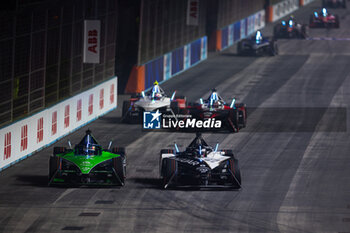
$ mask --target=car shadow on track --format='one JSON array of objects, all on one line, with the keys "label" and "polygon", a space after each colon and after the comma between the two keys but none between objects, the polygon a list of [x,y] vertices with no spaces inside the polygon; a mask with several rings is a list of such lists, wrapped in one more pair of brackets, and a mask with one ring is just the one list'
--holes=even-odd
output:
[{"label": "car shadow on track", "polygon": [[20,175],[16,177],[16,180],[20,182],[18,185],[21,186],[26,185],[30,186],[43,187],[47,187],[48,185],[48,176],[44,175]]},{"label": "car shadow on track", "polygon": [[141,184],[143,185],[138,188],[145,188],[162,190],[167,191],[165,190],[178,191],[238,191],[241,189],[237,188],[219,187],[208,187],[202,188],[194,186],[176,187],[172,187],[171,185],[168,189],[163,189],[162,183],[162,179],[152,178],[134,178],[127,181],[131,181],[137,184]]}]

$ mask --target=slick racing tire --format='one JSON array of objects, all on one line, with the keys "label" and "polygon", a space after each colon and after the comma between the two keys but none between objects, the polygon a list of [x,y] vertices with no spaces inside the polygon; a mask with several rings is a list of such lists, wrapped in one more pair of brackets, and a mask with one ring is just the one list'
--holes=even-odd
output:
[{"label": "slick racing tire", "polygon": [[280,34],[280,29],[281,31],[280,27],[281,29],[280,25],[276,25],[274,28],[274,35],[273,35],[277,40],[280,36],[279,37]]},{"label": "slick racing tire", "polygon": [[274,56],[278,54],[278,50],[277,43],[276,44],[274,40],[270,42],[270,48],[269,46],[270,50],[269,55],[272,56]]},{"label": "slick racing tire", "polygon": [[340,22],[339,17],[337,14],[335,17],[335,22],[334,26],[335,28],[339,28],[340,26]]},{"label": "slick racing tire", "polygon": [[59,154],[65,153],[66,152],[66,148],[64,147],[54,147],[53,152],[54,155]]},{"label": "slick racing tire", "polygon": [[237,55],[240,56],[242,55],[243,48],[242,47],[242,43],[240,40],[237,45]]},{"label": "slick racing tire", "polygon": [[238,123],[239,119],[238,118],[238,114],[237,110],[230,110],[229,114],[228,118],[229,116],[228,126],[229,130],[233,132],[237,132],[239,131],[239,127]]},{"label": "slick racing tire", "polygon": [[232,150],[230,149],[225,149],[221,151],[225,152],[225,156],[231,157],[234,158],[234,155]]},{"label": "slick racing tire", "polygon": [[50,156],[49,163],[49,168],[48,181],[50,182],[53,177],[59,168],[60,162],[60,158],[56,156]]},{"label": "slick racing tire", "polygon": [[176,116],[177,113],[178,115],[180,111],[179,105],[177,101],[173,101],[170,103],[170,107],[173,112]]},{"label": "slick racing tire", "polygon": [[177,165],[176,160],[172,159],[170,159],[166,158],[162,160],[162,170],[161,168],[163,180],[163,184],[162,185],[164,189],[167,184],[169,185],[170,180],[176,171],[177,169]]},{"label": "slick racing tire", "polygon": [[239,118],[239,125],[240,129],[243,128],[247,127],[246,126],[246,117],[245,110],[239,110],[238,114]]},{"label": "slick racing tire", "polygon": [[125,171],[124,164],[122,156],[118,156],[120,157],[113,158],[113,167],[115,171],[118,176],[117,181],[121,182],[120,186],[121,185],[123,186],[125,182],[125,175],[126,177]]},{"label": "slick racing tire", "polygon": [[123,165],[123,170],[124,180],[126,177],[126,155],[125,148],[123,147],[115,147],[113,148],[112,148],[111,152],[115,154],[119,154],[122,159]]},{"label": "slick racing tire", "polygon": [[130,106],[130,104],[131,104],[129,100],[125,100],[124,102],[123,100],[122,114],[123,119],[129,110]]},{"label": "slick racing tire", "polygon": [[314,27],[314,24],[313,17],[314,16],[310,15],[309,20],[309,27],[312,28]]},{"label": "slick racing tire", "polygon": [[161,149],[159,157],[159,167],[160,169],[159,170],[161,179],[163,176],[163,172],[162,168],[163,170],[162,161],[162,154],[174,154],[174,150],[170,149]]},{"label": "slick racing tire", "polygon": [[306,39],[308,35],[307,31],[307,27],[304,25],[302,25],[301,30],[299,34],[299,37],[302,39]]},{"label": "slick racing tire", "polygon": [[233,186],[237,187],[241,187],[241,174],[239,166],[239,163],[237,159],[233,158],[232,157],[229,161],[229,169],[232,173],[235,176],[233,177],[232,178],[232,182]]}]

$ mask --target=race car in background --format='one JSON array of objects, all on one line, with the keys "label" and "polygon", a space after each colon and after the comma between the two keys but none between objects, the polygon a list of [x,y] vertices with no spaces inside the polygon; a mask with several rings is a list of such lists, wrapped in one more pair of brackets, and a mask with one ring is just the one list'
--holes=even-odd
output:
[{"label": "race car in background", "polygon": [[283,20],[280,24],[275,25],[274,30],[274,37],[275,39],[284,38],[290,39],[291,38],[296,38],[305,39],[307,36],[307,25],[298,23],[293,16],[291,16],[288,21]]},{"label": "race car in background", "polygon": [[322,7],[327,8],[337,8],[339,7],[346,8],[346,0],[322,0]]},{"label": "race car in background", "polygon": [[246,127],[247,119],[247,114],[246,105],[242,103],[236,103],[236,99],[234,97],[230,104],[226,103],[216,90],[214,88],[208,98],[204,100],[200,98],[199,102],[191,103],[187,106],[187,110],[186,114],[190,115],[194,118],[204,120],[211,118],[215,118],[217,120],[221,120],[223,125],[231,132],[238,132],[242,128]]},{"label": "race car in background", "polygon": [[158,110],[162,113],[170,113],[174,115],[181,112],[182,109],[185,109],[186,105],[186,98],[183,96],[176,96],[176,90],[170,98],[165,94],[164,90],[160,86],[156,80],[152,89],[147,92],[142,91],[140,94],[134,95],[128,100],[123,102],[122,115],[122,121],[129,123],[140,123],[142,120],[143,112],[155,111]]},{"label": "race car in background", "polygon": [[278,47],[276,42],[273,38],[271,39],[267,37],[263,37],[260,31],[257,31],[255,35],[247,39],[244,39],[238,42],[237,49],[237,53],[238,55],[249,56],[263,56],[265,55],[270,56],[274,56],[278,54]]},{"label": "race car in background", "polygon": [[160,176],[163,182],[162,183],[162,188],[175,187],[193,186],[204,187],[222,187],[241,188],[241,175],[238,161],[231,150],[219,150],[219,144],[216,145],[215,148],[210,146],[205,142],[200,133],[197,133],[195,138],[184,151],[180,151],[175,142],[174,149],[162,149],[160,153]]},{"label": "race car in background", "polygon": [[314,12],[313,15],[310,15],[310,20],[309,27],[312,28],[328,28],[332,27],[335,28],[339,28],[340,24],[339,19],[339,17],[340,16],[329,13],[326,8],[323,8],[321,12]]},{"label": "race car in background", "polygon": [[[110,148],[113,142],[110,142],[108,149],[103,149],[92,135],[90,130],[86,130],[86,134],[80,142],[73,149],[64,147],[54,147],[53,153],[50,157],[49,162],[49,185],[60,185],[64,184],[73,185],[122,185],[123,187],[126,175],[126,158],[125,149],[122,147],[118,147]],[[69,146],[71,147],[70,141]]]}]

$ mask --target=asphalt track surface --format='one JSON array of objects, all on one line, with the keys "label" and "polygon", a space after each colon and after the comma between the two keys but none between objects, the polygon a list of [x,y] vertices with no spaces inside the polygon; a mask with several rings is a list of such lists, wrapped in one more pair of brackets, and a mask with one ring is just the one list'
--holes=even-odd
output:
[{"label": "asphalt track surface", "polygon": [[[236,56],[234,48],[218,54],[210,54],[209,60],[161,85],[169,93],[175,89],[193,101],[208,94],[210,89],[215,87],[226,100],[235,96],[250,108],[247,128],[236,134],[206,133],[203,138],[212,143],[220,142],[220,148],[232,149],[240,161],[243,188],[239,191],[229,190],[195,190],[191,189],[169,190],[160,190],[158,176],[158,159],[160,148],[171,148],[175,140],[180,147],[186,146],[194,135],[190,133],[143,132],[138,125],[120,124],[120,108],[59,141],[54,146],[66,145],[68,139],[75,143],[79,141],[89,127],[100,143],[107,146],[110,139],[114,141],[114,145],[125,146],[127,151],[127,182],[124,188],[69,188],[47,187],[48,158],[52,151],[52,146],[0,173],[0,232],[186,232],[350,232],[350,136],[348,132],[350,95],[350,41],[283,40],[279,42],[280,56],[255,58]],[[341,16],[341,29],[310,29],[311,37],[350,37],[350,10],[333,10]],[[307,22],[310,14],[321,2],[317,1],[293,13],[298,19]],[[272,28],[271,24],[262,32],[268,35]]]}]

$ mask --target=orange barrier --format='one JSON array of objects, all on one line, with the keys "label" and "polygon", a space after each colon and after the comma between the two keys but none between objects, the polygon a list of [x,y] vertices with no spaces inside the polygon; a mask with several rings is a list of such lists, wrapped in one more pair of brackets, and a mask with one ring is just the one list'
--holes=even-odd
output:
[{"label": "orange barrier", "polygon": [[221,45],[222,39],[222,32],[221,30],[217,30],[216,33],[216,51],[221,51],[222,47],[222,43]]},{"label": "orange barrier", "polygon": [[141,66],[135,66],[133,67],[131,72],[125,89],[125,93],[139,93],[145,89],[145,66],[143,65]]},{"label": "orange barrier", "polygon": [[267,18],[266,17],[267,22],[273,22],[273,6],[268,6],[266,10],[266,14]]}]

